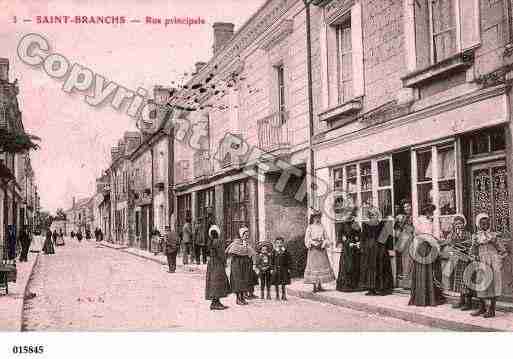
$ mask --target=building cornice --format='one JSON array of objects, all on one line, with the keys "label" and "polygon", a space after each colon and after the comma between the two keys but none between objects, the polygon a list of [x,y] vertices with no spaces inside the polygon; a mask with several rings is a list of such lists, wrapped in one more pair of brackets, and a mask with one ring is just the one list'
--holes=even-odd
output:
[{"label": "building cornice", "polygon": [[507,85],[501,85],[496,87],[486,88],[440,103],[394,119],[364,128],[350,133],[344,134],[334,138],[326,139],[325,138],[329,131],[317,135],[318,140],[314,143],[314,149],[321,149],[367,136],[388,130],[392,128],[398,127],[449,111],[477,102],[505,94],[507,90]]}]

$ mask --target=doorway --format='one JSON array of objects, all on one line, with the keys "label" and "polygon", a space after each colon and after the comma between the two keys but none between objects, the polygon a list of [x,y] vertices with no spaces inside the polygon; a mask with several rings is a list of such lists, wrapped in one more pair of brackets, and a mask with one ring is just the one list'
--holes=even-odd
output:
[{"label": "doorway", "polygon": [[[410,149],[392,154],[393,166],[393,178],[394,200],[394,215],[403,214],[402,201],[408,201],[411,203],[412,190],[411,163],[411,154]],[[409,267],[409,256],[406,252],[404,255],[397,253],[394,267],[398,286],[404,288],[410,288]]]}]

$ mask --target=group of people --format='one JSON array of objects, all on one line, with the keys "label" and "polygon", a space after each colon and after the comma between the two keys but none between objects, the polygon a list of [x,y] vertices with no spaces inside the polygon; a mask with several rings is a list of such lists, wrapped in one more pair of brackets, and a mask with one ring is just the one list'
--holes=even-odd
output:
[{"label": "group of people", "polygon": [[[260,299],[271,299],[271,286],[275,285],[276,295],[276,300],[280,300],[280,285],[281,287],[281,300],[287,300],[286,293],[286,285],[290,284],[290,276],[291,258],[285,246],[285,240],[281,237],[276,238],[274,245],[269,242],[261,243],[258,248],[258,252],[253,249],[249,243],[249,230],[246,226],[239,229],[239,237],[226,246],[226,241],[222,238],[220,228],[214,224],[209,229],[209,240],[208,244],[210,255],[207,266],[205,298],[211,301],[210,310],[221,310],[229,308],[219,301],[233,292],[236,296],[236,305],[248,305],[248,300],[258,298],[254,293],[254,287],[260,282]],[[229,280],[226,273],[227,259],[230,258],[230,271]]]},{"label": "group of people", "polygon": [[[364,291],[370,296],[391,294],[394,288],[393,270],[390,258],[398,252],[401,256],[402,277],[409,280],[410,297],[409,305],[422,306],[436,306],[446,302],[443,292],[443,280],[452,280],[456,289],[460,294],[460,301],[452,307],[468,310],[472,310],[472,298],[477,297],[480,303],[478,310],[470,314],[475,316],[494,317],[497,299],[502,293],[502,261],[507,254],[498,233],[491,232],[490,217],[485,213],[478,214],[475,221],[476,228],[473,234],[466,229],[467,222],[463,215],[454,215],[452,231],[441,241],[434,237],[433,215],[436,209],[435,205],[429,204],[422,208],[421,215],[414,223],[412,218],[411,203],[405,199],[402,204],[403,213],[397,216],[394,221],[382,219],[379,210],[373,207],[366,208],[366,220],[360,225],[356,220],[356,208],[350,209],[338,235],[342,247],[336,289],[343,292]],[[322,284],[334,281],[335,277],[326,250],[332,244],[321,222],[321,212],[313,211],[305,236],[305,245],[308,249],[307,262],[304,278],[305,283],[312,284],[314,292],[323,291]],[[446,274],[448,269],[452,276],[444,279],[442,275],[442,265]]]},{"label": "group of people", "polygon": [[64,235],[61,228],[59,232],[58,231],[54,229],[53,233],[49,228],[46,233],[45,238],[42,250],[46,255],[55,254],[55,246],[59,245],[63,245],[65,244],[64,239]]}]

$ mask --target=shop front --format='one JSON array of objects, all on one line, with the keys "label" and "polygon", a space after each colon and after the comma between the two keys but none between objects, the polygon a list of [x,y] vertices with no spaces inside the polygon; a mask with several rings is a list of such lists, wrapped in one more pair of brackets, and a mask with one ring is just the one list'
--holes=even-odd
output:
[{"label": "shop front", "polygon": [[[414,224],[426,205],[433,204],[437,207],[434,214],[434,233],[437,238],[444,239],[450,232],[454,215],[461,213],[467,218],[469,230],[475,229],[474,217],[481,212],[487,212],[492,220],[492,230],[507,234],[511,231],[511,198],[507,189],[511,187],[511,133],[509,125],[506,94],[500,91],[492,96],[486,96],[486,92],[454,101],[453,106],[444,105],[364,129],[358,137],[351,133],[338,140],[319,145],[316,152],[317,176],[329,183],[335,195],[332,201],[334,216],[325,216],[324,223],[333,239],[339,240],[342,221],[342,209],[350,203],[358,207],[358,222],[366,220],[366,209],[371,205],[379,208],[384,218],[390,220],[400,213],[402,200],[411,201]],[[504,264],[504,295],[512,297],[513,268],[510,254]],[[401,257],[391,258],[395,278],[405,278]],[[334,268],[338,268],[340,249],[334,248],[331,257]],[[403,287],[407,284],[397,280],[396,284]],[[445,290],[452,290],[450,282]],[[510,242],[506,241],[507,248]]]}]

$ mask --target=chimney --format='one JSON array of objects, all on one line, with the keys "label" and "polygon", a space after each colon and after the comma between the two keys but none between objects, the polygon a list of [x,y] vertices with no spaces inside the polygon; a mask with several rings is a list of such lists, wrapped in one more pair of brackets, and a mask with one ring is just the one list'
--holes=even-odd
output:
[{"label": "chimney", "polygon": [[234,34],[234,23],[229,23],[217,22],[213,24],[214,34],[214,39],[213,52],[214,56],[230,41]]},{"label": "chimney", "polygon": [[194,64],[195,68],[195,73],[199,73],[202,68],[208,64],[205,62],[197,62]]},{"label": "chimney", "polygon": [[2,80],[8,82],[9,80],[9,60],[6,58],[0,58],[0,80]]}]

